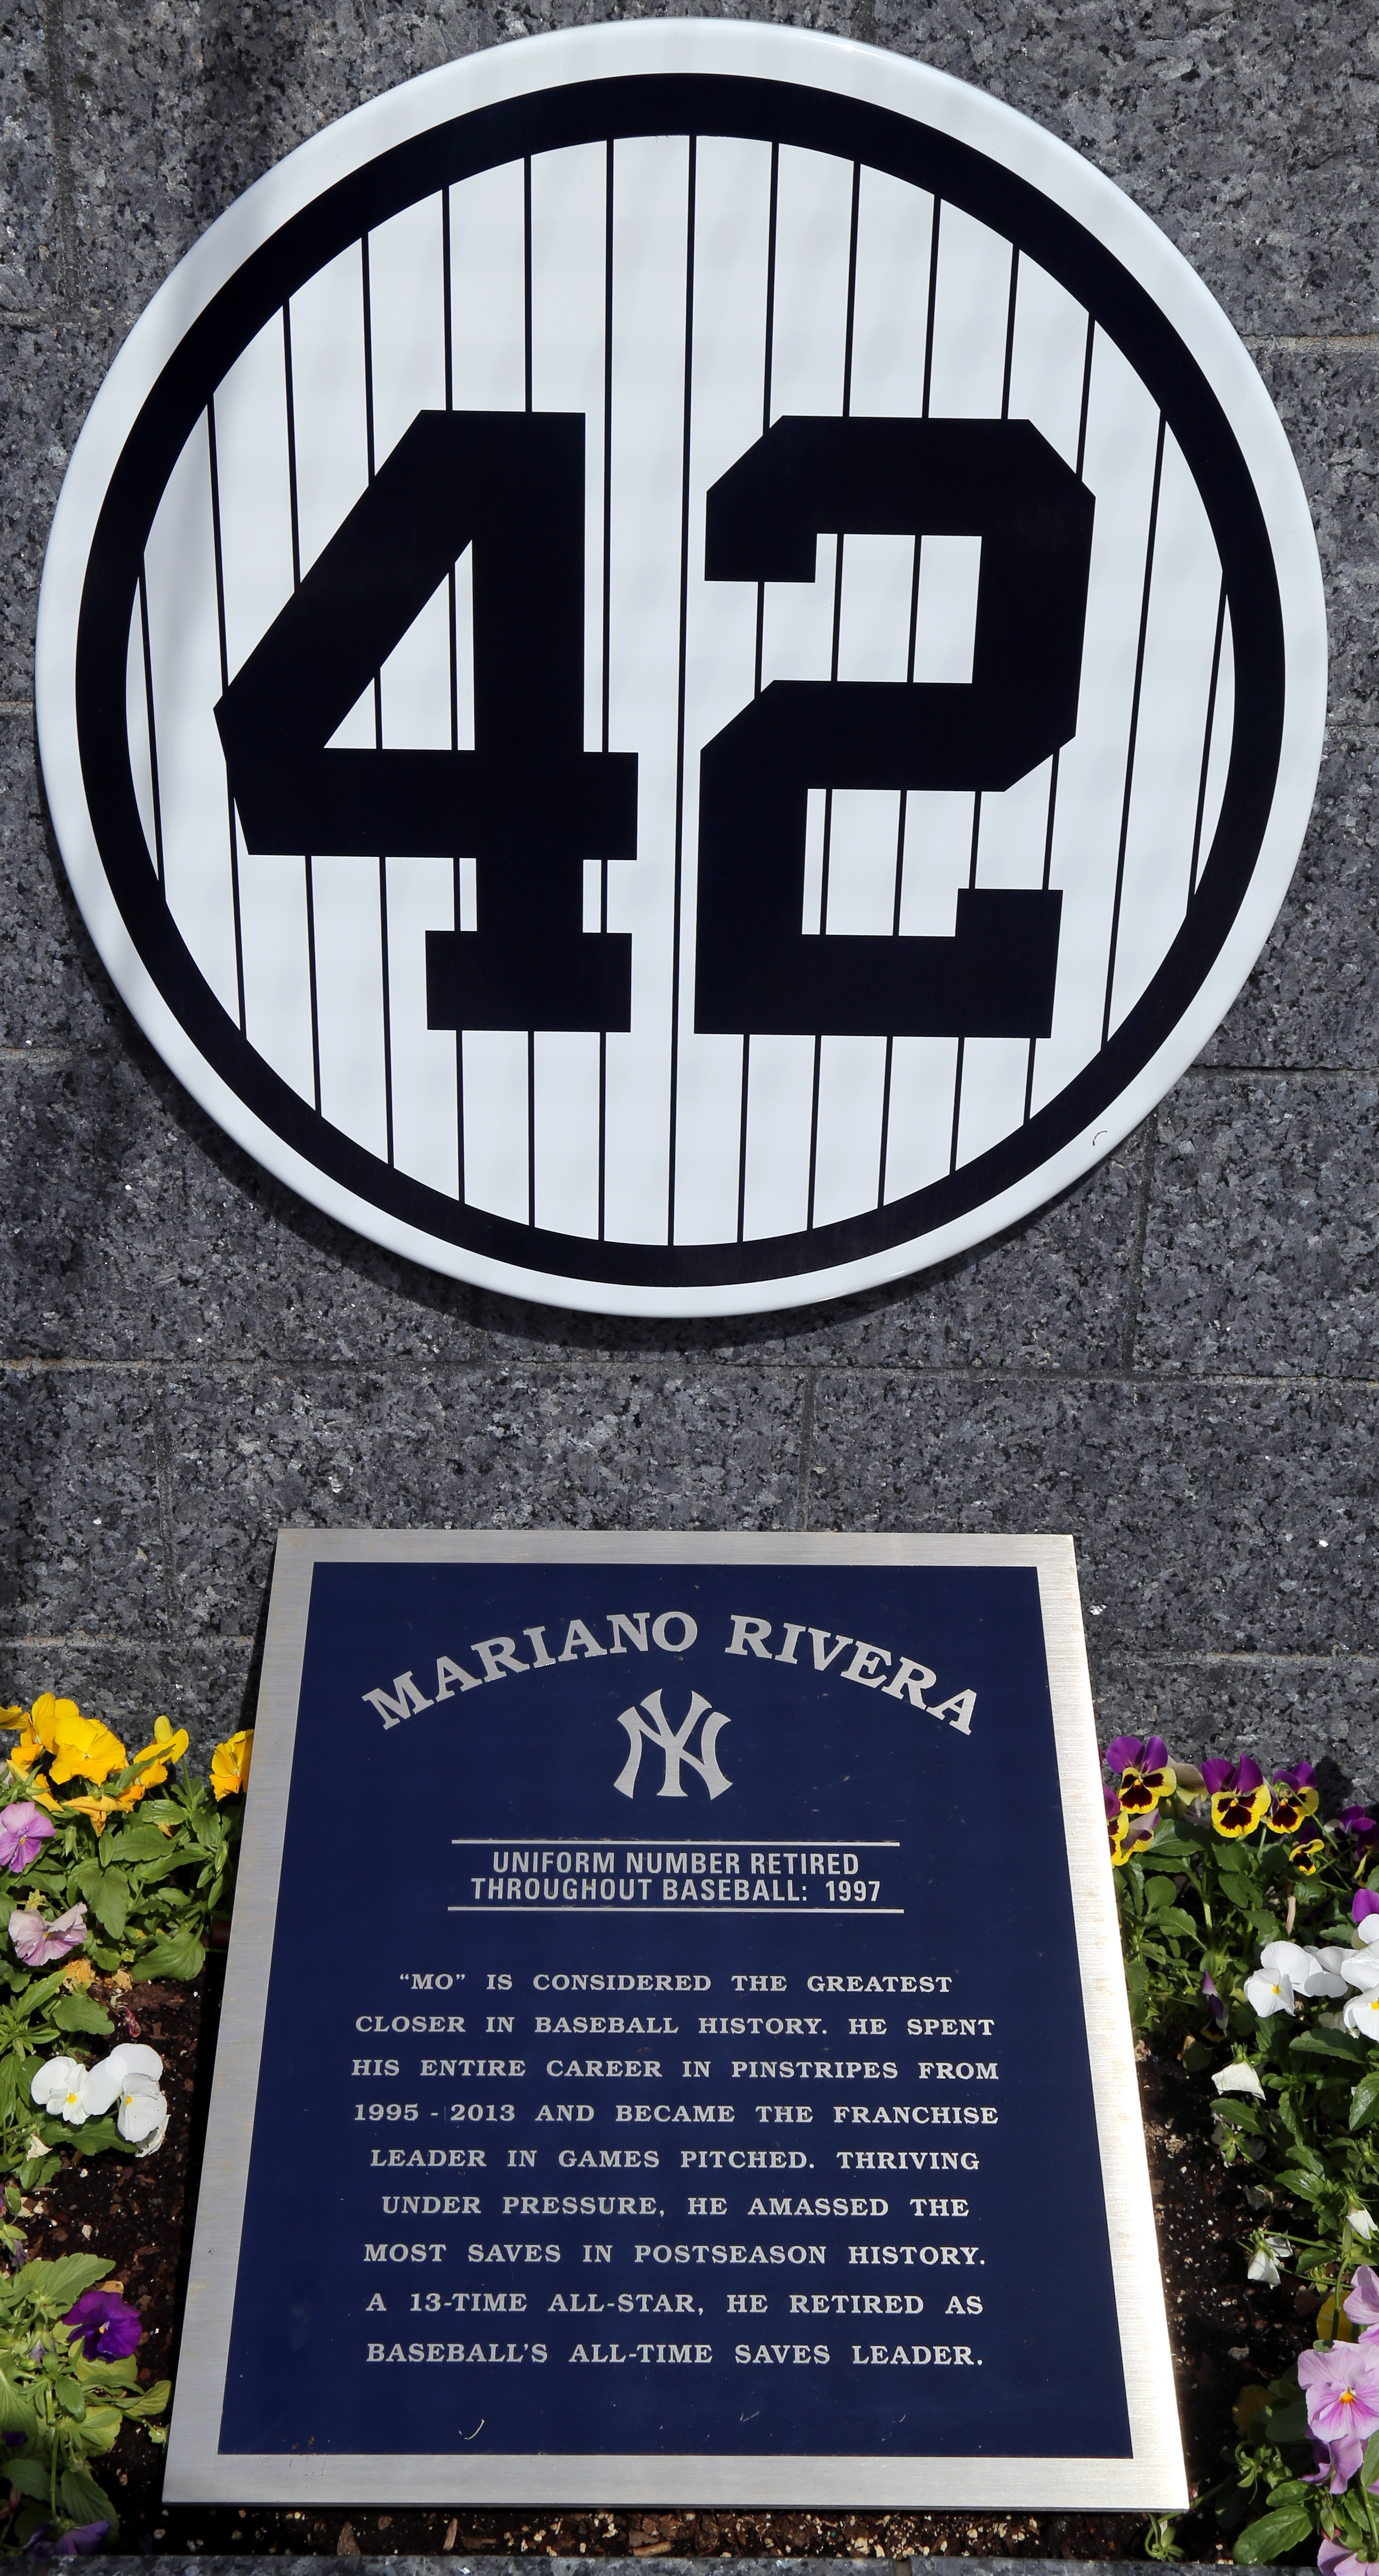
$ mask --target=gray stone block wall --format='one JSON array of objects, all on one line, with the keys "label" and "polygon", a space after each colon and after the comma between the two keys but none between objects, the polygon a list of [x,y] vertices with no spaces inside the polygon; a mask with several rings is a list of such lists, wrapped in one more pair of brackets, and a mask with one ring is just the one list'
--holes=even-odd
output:
[{"label": "gray stone block wall", "polygon": [[977,83],[1040,119],[1118,180],[1190,256],[1250,344],[1289,430],[1318,527],[1331,622],[1331,719],[1318,802],[1296,882],[1267,950],[1220,1034],[1146,1127],[1068,1195],[1012,1234],[907,1285],[834,1308],[696,1329],[605,1324],[476,1295],[393,1261],[292,1200],[205,1121],[140,1038],[89,949],[46,825],[31,711],[33,621],[46,531],[68,453],[120,337],[199,230],[280,154],[365,96],[454,55],[617,7],[397,0],[0,0],[0,877],[0,1111],[5,1257],[0,1266],[0,1696],[59,1686],[128,1728],[167,1708],[205,1743],[240,1719],[279,1524],[1071,1530],[1077,1539],[1103,1726],[1159,1728],[1183,1751],[1250,1745],[1269,1757],[1328,1751],[1361,1789],[1378,1791],[1375,1224],[1379,1075],[1376,784],[1379,658],[1379,27],[1372,11],[1321,0],[776,0],[769,13],[896,47]]}]

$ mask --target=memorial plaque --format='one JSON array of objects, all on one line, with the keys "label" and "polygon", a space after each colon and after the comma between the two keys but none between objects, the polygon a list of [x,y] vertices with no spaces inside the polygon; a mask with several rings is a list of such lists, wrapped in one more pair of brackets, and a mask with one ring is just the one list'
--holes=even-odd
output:
[{"label": "memorial plaque", "polygon": [[169,2500],[1173,2508],[1186,2497],[1070,1539],[287,1532],[279,1537],[241,1870],[169,2459]]}]

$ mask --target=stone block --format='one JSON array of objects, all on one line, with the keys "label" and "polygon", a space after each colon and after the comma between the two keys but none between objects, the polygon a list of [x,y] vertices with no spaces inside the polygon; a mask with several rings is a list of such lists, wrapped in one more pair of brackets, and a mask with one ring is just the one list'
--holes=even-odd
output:
[{"label": "stone block", "polygon": [[0,702],[28,704],[33,699],[33,648],[39,584],[53,511],[70,456],[94,395],[115,353],[119,336],[100,318],[87,317],[78,330],[44,324],[33,328],[0,326],[0,646]]},{"label": "stone block", "polygon": [[1379,1076],[1211,1076],[1185,1078],[1162,1106],[1154,1199],[1145,1244],[1137,1356],[1139,1367],[1293,1377],[1373,1378],[1379,1374],[1379,1313],[1371,1207],[1373,1170],[1379,1139]]},{"label": "stone block", "polygon": [[798,1489],[802,1387],[795,1374],[738,1368],[557,1371],[513,1366],[505,1369],[187,1372],[167,1386],[173,1528],[185,1616],[192,1631],[240,1632],[265,1580],[278,1527],[633,1528],[779,1528],[793,1525]]},{"label": "stone block", "polygon": [[160,1497],[160,1454],[165,1445],[159,1389],[150,1372],[36,1367],[6,1370],[0,1378],[0,1413],[6,1469],[3,1497],[4,1542],[0,1550],[0,1636],[41,1641],[46,1650],[59,1651],[69,1634],[103,1643],[143,1646],[177,1628],[177,1584]]},{"label": "stone block", "polygon": [[1254,1755],[1268,1773],[1301,1757],[1318,1764],[1328,1756],[1338,1775],[1328,1784],[1366,1801],[1379,1793],[1379,1740],[1374,1717],[1379,1661],[1372,1655],[1190,1655],[1163,1663],[1101,1648],[1100,1623],[1090,1622],[1089,1644],[1100,1743],[1105,1744],[1118,1732],[1162,1734],[1176,1755],[1199,1762],[1205,1754]]},{"label": "stone block", "polygon": [[0,10],[0,128],[4,136],[3,170],[0,174],[0,330],[16,315],[49,309],[61,294],[63,283],[55,159],[49,101],[48,67],[41,0],[4,0]]},{"label": "stone block", "polygon": [[1376,1389],[1371,1385],[1219,1378],[1121,1380],[976,1374],[938,1379],[895,1372],[827,1372],[816,1381],[807,1526],[851,1530],[1052,1530],[1076,1536],[1084,1610],[1100,1644],[1166,1660],[1198,1653],[1368,1653],[1375,1633]]},{"label": "stone block", "polygon": [[1338,727],[1328,737],[1313,812],[1297,871],[1269,940],[1226,1019],[1198,1061],[1204,1065],[1374,1068],[1379,1065],[1379,808],[1379,733],[1349,733]]}]

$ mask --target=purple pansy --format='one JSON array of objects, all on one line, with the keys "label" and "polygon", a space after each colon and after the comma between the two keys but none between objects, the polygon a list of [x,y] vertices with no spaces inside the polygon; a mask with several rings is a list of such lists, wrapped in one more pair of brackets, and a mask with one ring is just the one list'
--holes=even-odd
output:
[{"label": "purple pansy", "polygon": [[1342,1810],[1337,1820],[1341,1829],[1362,1842],[1374,1839],[1379,1833],[1379,1824],[1363,1808],[1352,1806]]},{"label": "purple pansy", "polygon": [[1319,2540],[1317,2560],[1319,2576],[1376,2576],[1376,2563],[1360,2558],[1358,2554],[1347,2549],[1341,2541],[1322,2535]]},{"label": "purple pansy", "polygon": [[1118,1735],[1106,1748],[1104,1759],[1107,1766],[1117,1777],[1129,1770],[1152,1772],[1164,1769],[1169,1764],[1166,1742],[1155,1735],[1147,1740]]},{"label": "purple pansy", "polygon": [[1276,1770],[1273,1776],[1276,1781],[1284,1783],[1299,1792],[1315,1786],[1316,1776],[1314,1767],[1308,1761],[1300,1761],[1290,1766]]},{"label": "purple pansy", "polygon": [[31,1800],[16,1801],[0,1813],[0,1865],[17,1874],[25,1869],[38,1855],[44,1842],[53,1836],[55,1829],[52,1823]]},{"label": "purple pansy", "polygon": [[1379,1912],[1379,1894],[1372,1890],[1361,1888],[1352,1900],[1352,1917],[1358,1926],[1368,1917]]},{"label": "purple pansy", "polygon": [[1204,1789],[1212,1796],[1233,1790],[1247,1796],[1263,1785],[1263,1772],[1252,1757],[1244,1757],[1236,1764],[1229,1763],[1220,1757],[1208,1757],[1201,1766]]},{"label": "purple pansy", "polygon": [[1219,2028],[1225,2026],[1227,2016],[1225,2003],[1209,1971],[1204,1971],[1202,1981],[1202,1992],[1208,1998],[1213,2015]]},{"label": "purple pansy", "polygon": [[1210,1796],[1236,1787],[1238,1783],[1238,1766],[1220,1757],[1208,1757],[1202,1762],[1201,1769],[1204,1788]]},{"label": "purple pansy", "polygon": [[113,2289],[93,2288],[82,2295],[71,2310],[65,2313],[63,2322],[82,2334],[86,2360],[118,2361],[132,2353],[141,2339],[142,2327],[138,2312]]},{"label": "purple pansy", "polygon": [[1120,1812],[1120,1800],[1115,1789],[1105,1785],[1103,1792],[1106,1818],[1108,1822],[1113,1822]]},{"label": "purple pansy", "polygon": [[1343,2303],[1344,2313],[1368,2335],[1379,2331],[1379,2278],[1371,2266],[1363,2263],[1357,2267],[1350,2292]]},{"label": "purple pansy", "polygon": [[1340,2446],[1359,2440],[1358,2460],[1369,2437],[1379,2426],[1379,2346],[1366,2341],[1336,2346],[1328,2350],[1316,2348],[1301,2353],[1296,2370],[1305,2397],[1309,2431],[1331,2447],[1334,2470]]},{"label": "purple pansy", "polygon": [[79,1903],[51,1922],[37,1911],[16,1910],[9,1918],[8,1931],[16,1952],[26,1966],[36,1968],[62,1959],[85,1944],[88,1934],[85,1903]]},{"label": "purple pansy", "polygon": [[1343,2492],[1362,2463],[1365,2443],[1356,2436],[1341,2436],[1329,2445],[1321,2440],[1314,2433],[1310,2436],[1314,2458],[1314,2469],[1306,2475],[1305,2483],[1326,2483],[1331,2493],[1338,2494]]},{"label": "purple pansy", "polygon": [[109,2521],[103,2520],[72,2529],[54,2541],[50,2536],[48,2524],[40,2524],[23,2545],[25,2555],[41,2559],[82,2554],[93,2554],[100,2550],[110,2529]]}]

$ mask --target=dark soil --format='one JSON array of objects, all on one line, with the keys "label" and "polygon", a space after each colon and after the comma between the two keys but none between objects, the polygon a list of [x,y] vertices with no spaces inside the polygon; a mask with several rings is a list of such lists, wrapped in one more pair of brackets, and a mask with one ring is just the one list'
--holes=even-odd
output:
[{"label": "dark soil", "polygon": [[[293,2512],[161,2506],[163,2453],[140,2427],[127,2425],[108,2460],[93,2464],[120,2506],[122,2548],[178,2552],[425,2554],[444,2550],[572,2555],[965,2555],[1120,2560],[1143,2553],[1144,2515],[702,2511],[695,2512],[434,2510]],[[1234,2431],[1232,2409],[1242,2387],[1278,2376],[1297,2355],[1319,2302],[1308,2292],[1246,2283],[1241,2241],[1256,2225],[1243,2199],[1250,2166],[1224,2167],[1211,2141],[1209,2088],[1185,2076],[1173,2056],[1141,2045],[1141,2090],[1190,2488],[1195,2493],[1222,2477]],[[28,2251],[46,2255],[88,2247],[115,2262],[114,2280],[143,2316],[140,2380],[172,2375],[190,2248],[223,1966],[214,1959],[194,1986],[152,1985],[105,1997],[121,2024],[120,2036],[147,2040],[161,2052],[173,2117],[163,2149],[144,2161],[107,2154],[86,2167],[74,2151],[46,2194],[29,2204]],[[1177,2541],[1189,2560],[1230,2559],[1213,2517],[1186,2516]]]}]

